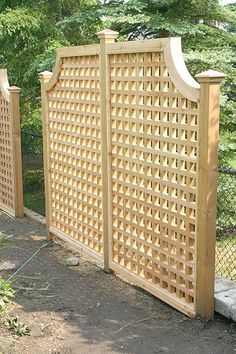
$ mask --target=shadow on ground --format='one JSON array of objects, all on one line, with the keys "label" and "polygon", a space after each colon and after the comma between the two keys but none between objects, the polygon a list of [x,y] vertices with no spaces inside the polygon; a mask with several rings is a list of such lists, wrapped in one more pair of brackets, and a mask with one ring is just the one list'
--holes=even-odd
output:
[{"label": "shadow on ground", "polygon": [[[55,353],[59,354],[76,353],[127,353],[150,354],[155,353],[192,354],[211,354],[233,353],[236,349],[236,343],[235,324],[217,315],[214,321],[206,322],[202,320],[188,318],[147,293],[125,282],[113,274],[106,274],[93,261],[79,255],[80,265],[71,268],[65,264],[65,260],[70,256],[73,251],[63,248],[58,244],[50,243],[44,248],[22,270],[15,278],[12,285],[17,291],[14,301],[10,306],[10,314],[17,314],[19,318],[30,326],[31,335],[16,340],[4,326],[0,327],[0,353],[7,354],[15,353],[20,354]],[[16,263],[18,267],[46,242],[45,231],[44,227],[29,219],[15,220],[3,214],[0,217],[0,232],[13,241],[8,247],[1,252],[1,258]],[[6,278],[15,271],[11,270],[1,274]]]}]

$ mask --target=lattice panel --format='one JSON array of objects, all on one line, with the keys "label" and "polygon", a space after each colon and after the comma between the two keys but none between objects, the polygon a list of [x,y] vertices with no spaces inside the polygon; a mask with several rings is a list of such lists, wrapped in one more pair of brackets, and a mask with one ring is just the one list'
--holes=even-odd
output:
[{"label": "lattice panel", "polygon": [[124,269],[126,273],[137,277],[147,288],[148,284],[170,297],[178,300],[191,309],[194,305],[195,295],[194,273],[195,269],[194,251],[195,247],[197,156],[197,145],[198,109],[197,104],[183,97],[176,89],[170,79],[168,71],[165,65],[163,52],[148,53],[113,54],[109,56],[110,63],[111,97],[111,144],[112,148],[111,161],[112,196],[112,261],[114,270]]},{"label": "lattice panel", "polygon": [[5,98],[0,91],[0,205],[4,208],[14,212],[14,185],[13,172],[12,149],[12,137],[10,111],[10,104]]},{"label": "lattice panel", "polygon": [[103,249],[102,226],[101,154],[100,109],[99,78],[99,58],[96,54],[95,55],[81,56],[62,58],[62,64],[59,78],[57,84],[48,94],[49,106],[49,160],[50,182],[49,188],[50,198],[50,225],[62,233],[78,241],[101,255]]}]

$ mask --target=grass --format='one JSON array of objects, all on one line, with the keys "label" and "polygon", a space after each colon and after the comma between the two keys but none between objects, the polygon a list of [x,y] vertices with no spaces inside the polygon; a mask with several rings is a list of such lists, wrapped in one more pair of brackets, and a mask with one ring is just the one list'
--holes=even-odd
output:
[{"label": "grass", "polygon": [[41,215],[45,216],[45,209],[44,200],[44,196],[40,190],[36,190],[32,191],[27,191],[24,196],[24,203],[25,207],[36,212]]},{"label": "grass", "polygon": [[45,216],[45,204],[44,183],[43,170],[42,155],[23,155],[23,174],[24,196],[24,203],[25,207],[34,211],[44,216]]}]

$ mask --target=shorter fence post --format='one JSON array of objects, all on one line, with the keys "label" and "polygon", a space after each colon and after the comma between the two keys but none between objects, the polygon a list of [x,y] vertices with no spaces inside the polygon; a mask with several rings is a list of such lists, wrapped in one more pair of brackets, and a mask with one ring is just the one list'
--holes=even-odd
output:
[{"label": "shorter fence post", "polygon": [[20,95],[20,88],[16,87],[17,86],[13,86],[9,88],[10,100],[10,106],[12,137],[12,151],[13,167],[14,189],[15,199],[14,197],[15,209],[15,216],[20,217],[24,216],[23,190],[22,171],[22,165],[21,142],[20,118],[19,93]]},{"label": "shorter fence post", "polygon": [[109,244],[110,240],[109,235],[109,192],[108,169],[108,126],[110,103],[109,71],[108,58],[106,44],[114,42],[119,33],[108,29],[104,30],[96,33],[96,34],[100,40],[100,90],[101,128],[102,150],[102,191],[103,221],[103,237],[104,259],[104,269],[106,272],[110,272],[109,261]]},{"label": "shorter fence post", "polygon": [[213,318],[214,314],[214,294],[215,272],[215,255],[216,233],[217,174],[218,152],[219,128],[219,106],[220,82],[224,79],[225,74],[210,70],[196,75],[200,85],[200,101],[198,141],[199,157],[197,191],[197,233],[196,255],[196,274],[195,278],[196,284],[196,314],[208,319]]},{"label": "shorter fence post", "polygon": [[50,226],[50,211],[49,188],[49,179],[48,170],[49,166],[48,161],[49,157],[48,152],[49,145],[48,147],[48,122],[47,115],[48,117],[47,93],[45,87],[46,83],[50,80],[53,74],[53,73],[48,71],[44,71],[44,72],[39,73],[39,77],[41,84],[41,90],[42,112],[42,120],[43,142],[43,154],[44,170],[44,174],[45,196],[45,209],[46,225],[47,235],[50,240],[52,237],[49,230]]}]

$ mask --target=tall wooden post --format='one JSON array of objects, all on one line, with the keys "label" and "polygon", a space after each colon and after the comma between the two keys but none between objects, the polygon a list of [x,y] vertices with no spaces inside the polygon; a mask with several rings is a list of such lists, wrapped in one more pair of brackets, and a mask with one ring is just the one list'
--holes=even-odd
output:
[{"label": "tall wooden post", "polygon": [[20,88],[16,87],[17,86],[13,86],[9,88],[10,100],[11,123],[12,135],[12,153],[14,186],[15,202],[15,216],[20,217],[24,217],[23,189],[22,172],[22,165],[21,142],[20,118],[20,109],[19,102]]},{"label": "tall wooden post", "polygon": [[49,147],[48,136],[48,111],[47,94],[45,86],[47,82],[51,79],[53,73],[48,71],[44,71],[44,72],[39,73],[39,77],[41,84],[41,89],[42,111],[42,120],[43,142],[43,152],[44,170],[44,174],[45,196],[45,209],[46,223],[47,235],[50,240],[52,237],[49,230],[50,226],[50,209],[49,186],[49,156],[48,151]]},{"label": "tall wooden post", "polygon": [[210,70],[205,72],[201,73],[196,76],[200,84],[200,102],[198,142],[199,156],[197,194],[197,204],[198,208],[197,215],[196,275],[196,314],[208,319],[213,318],[214,314],[214,293],[215,271],[215,255],[216,233],[216,214],[217,192],[217,173],[218,151],[219,129],[219,106],[220,82],[224,79],[225,74]]},{"label": "tall wooden post", "polygon": [[109,235],[109,194],[108,171],[108,122],[110,115],[110,96],[109,77],[110,75],[109,70],[107,50],[107,43],[113,43],[118,35],[120,33],[107,29],[97,33],[96,34],[100,40],[100,102],[101,126],[102,148],[102,189],[103,221],[103,236],[104,258],[104,270],[108,272],[110,271],[109,262],[109,244],[110,240]]}]

